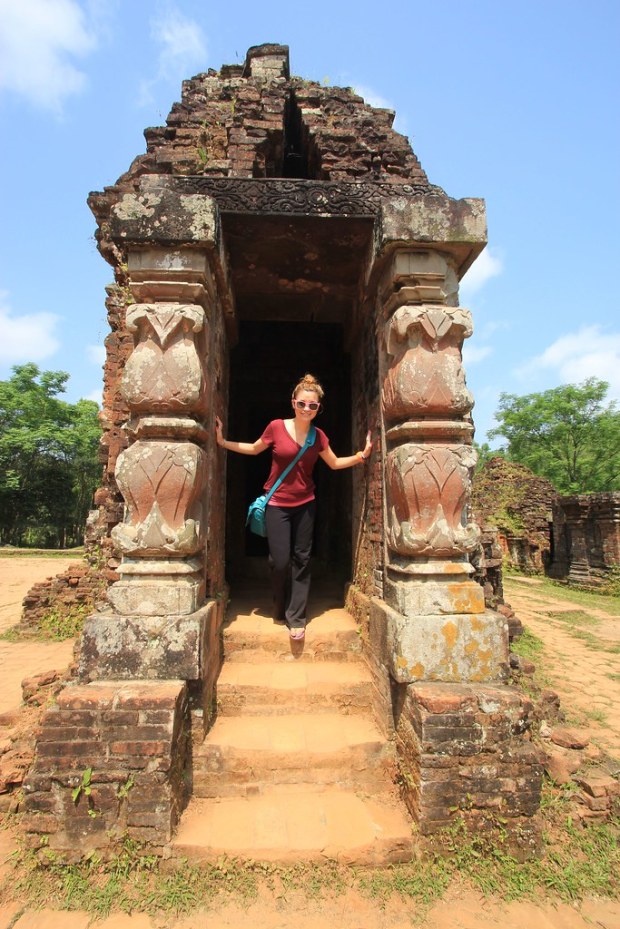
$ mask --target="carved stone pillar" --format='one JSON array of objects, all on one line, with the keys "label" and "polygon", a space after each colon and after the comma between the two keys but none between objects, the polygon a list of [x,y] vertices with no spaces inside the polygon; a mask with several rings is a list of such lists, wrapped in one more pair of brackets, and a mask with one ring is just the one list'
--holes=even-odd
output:
[{"label": "carved stone pillar", "polygon": [[199,443],[206,437],[198,419],[206,414],[208,403],[208,384],[204,369],[207,352],[208,316],[201,305],[169,301],[133,304],[127,310],[127,328],[134,333],[135,347],[124,369],[121,391],[132,413],[128,429],[135,442],[118,458],[115,475],[126,505],[126,520],[112,531],[113,539],[124,556],[119,570],[123,579],[109,589],[108,598],[118,613],[152,615],[193,613],[204,600],[204,560],[206,489],[206,459]]},{"label": "carved stone pillar", "polygon": [[473,333],[470,312],[455,305],[457,280],[449,259],[437,251],[403,248],[394,253],[381,279],[379,315],[383,339],[382,405],[385,434],[386,568],[387,635],[394,679],[404,683],[422,680],[453,681],[488,681],[501,679],[507,661],[507,637],[503,618],[485,611],[483,589],[469,577],[474,572],[467,555],[478,545],[479,529],[471,520],[469,501],[476,456],[472,447],[473,429],[470,414],[474,401],[466,386],[461,355],[463,340]]},{"label": "carved stone pillar", "polygon": [[221,618],[218,601],[206,599],[207,553],[213,463],[209,457],[213,413],[211,400],[216,366],[212,357],[214,333],[222,330],[221,307],[207,249],[135,245],[128,250],[128,293],[133,299],[126,311],[125,328],[133,335],[134,347],[122,374],[120,392],[130,411],[125,429],[131,444],[117,458],[114,477],[125,502],[125,519],[112,529],[112,538],[122,558],[119,569],[120,579],[107,590],[111,609],[89,617],[85,627],[81,663],[83,678],[118,678],[149,677],[197,680],[211,674],[205,663],[206,640]]}]

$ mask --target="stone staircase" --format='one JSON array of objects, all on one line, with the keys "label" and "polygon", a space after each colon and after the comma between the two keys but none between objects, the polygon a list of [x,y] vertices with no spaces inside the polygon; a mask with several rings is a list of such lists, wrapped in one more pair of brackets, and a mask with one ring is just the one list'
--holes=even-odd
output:
[{"label": "stone staircase", "polygon": [[193,748],[193,794],[172,844],[174,857],[213,861],[221,856],[282,862],[335,860],[362,865],[375,865],[410,859],[413,851],[411,822],[393,786],[394,760],[392,744],[383,737],[372,717],[371,677],[363,659],[358,632],[352,616],[328,599],[316,606],[303,643],[290,642],[287,629],[271,622],[267,591],[253,592],[253,598],[240,598],[231,604],[224,633],[225,662],[217,685],[218,717],[203,743]]}]

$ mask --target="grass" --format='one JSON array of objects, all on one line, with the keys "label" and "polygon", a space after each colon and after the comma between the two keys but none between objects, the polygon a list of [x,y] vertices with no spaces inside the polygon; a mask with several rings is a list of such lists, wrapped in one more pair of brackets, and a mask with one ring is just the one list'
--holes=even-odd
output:
[{"label": "grass", "polygon": [[29,628],[23,632],[18,626],[14,626],[0,633],[0,641],[15,642],[30,641],[61,641],[78,636],[82,631],[86,617],[92,612],[92,605],[82,604],[75,604],[68,606],[58,604],[43,615],[39,621],[37,628]]},{"label": "grass", "polygon": [[[530,590],[537,595],[546,595],[565,600],[587,608],[599,609],[611,615],[620,616],[620,597],[616,595],[610,595],[588,591],[571,587],[542,576],[536,578],[537,582],[535,586],[527,585]],[[520,583],[520,574],[506,573],[504,577],[504,586],[510,588],[513,584],[519,586],[519,591],[523,593],[526,583]]]},{"label": "grass", "polygon": [[85,910],[102,919],[114,911],[145,913],[151,915],[180,915],[234,901],[250,904],[264,886],[275,901],[286,901],[291,894],[300,895],[309,901],[342,894],[349,888],[384,905],[394,894],[425,909],[441,898],[454,881],[508,901],[517,899],[576,901],[592,895],[620,898],[620,820],[601,825],[577,826],[572,823],[569,806],[573,790],[546,784],[541,807],[547,829],[544,856],[518,863],[509,853],[501,825],[491,835],[471,837],[459,823],[444,835],[447,856],[434,853],[407,863],[372,869],[357,869],[332,862],[282,867],[272,863],[243,862],[223,857],[214,864],[191,865],[186,861],[163,867],[156,857],[144,856],[138,844],[127,839],[116,857],[105,863],[94,853],[78,864],[66,865],[48,848],[42,865],[33,851],[25,850],[14,856],[14,871],[0,892],[0,902],[15,898],[29,908],[46,907],[69,910]]},{"label": "grass", "polygon": [[534,661],[541,657],[544,649],[544,644],[542,640],[533,633],[525,626],[523,633],[514,640],[511,645],[511,650],[521,657],[530,659]]},{"label": "grass", "polygon": [[72,558],[81,559],[84,555],[84,546],[68,549],[17,548],[10,546],[0,546],[0,558],[15,557],[38,557],[61,558]]},{"label": "grass", "polygon": [[601,724],[606,724],[608,720],[607,714],[602,710],[590,710],[585,712],[585,714],[588,719]]},{"label": "grass", "polygon": [[556,619],[571,626],[596,626],[600,625],[601,620],[581,610],[574,611],[549,611],[546,615],[553,619]]}]

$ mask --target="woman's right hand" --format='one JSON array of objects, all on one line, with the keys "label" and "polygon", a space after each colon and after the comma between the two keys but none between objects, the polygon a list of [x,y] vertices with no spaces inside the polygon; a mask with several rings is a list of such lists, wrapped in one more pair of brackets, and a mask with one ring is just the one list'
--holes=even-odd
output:
[{"label": "woman's right hand", "polygon": [[220,418],[216,415],[215,420],[216,441],[219,446],[223,447],[225,440],[223,436],[223,424]]}]

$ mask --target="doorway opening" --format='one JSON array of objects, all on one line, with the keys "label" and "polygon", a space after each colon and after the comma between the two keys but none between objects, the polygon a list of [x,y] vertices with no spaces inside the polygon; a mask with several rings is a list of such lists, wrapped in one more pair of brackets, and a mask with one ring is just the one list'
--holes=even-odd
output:
[{"label": "doorway opening", "polygon": [[[349,454],[351,446],[351,396],[349,355],[345,351],[342,325],[333,323],[241,321],[237,346],[231,351],[228,436],[234,440],[253,441],[259,437],[270,420],[290,417],[290,400],[293,388],[304,374],[311,372],[323,386],[325,393],[323,409],[315,422],[326,434],[336,454]],[[226,565],[228,578],[233,582],[248,576],[267,578],[267,542],[246,530],[245,519],[249,503],[261,493],[270,469],[270,453],[257,456],[229,454],[227,465]],[[317,504],[313,556],[313,575],[316,581],[343,584],[351,577],[351,471],[332,471],[320,460],[314,470]]]}]

